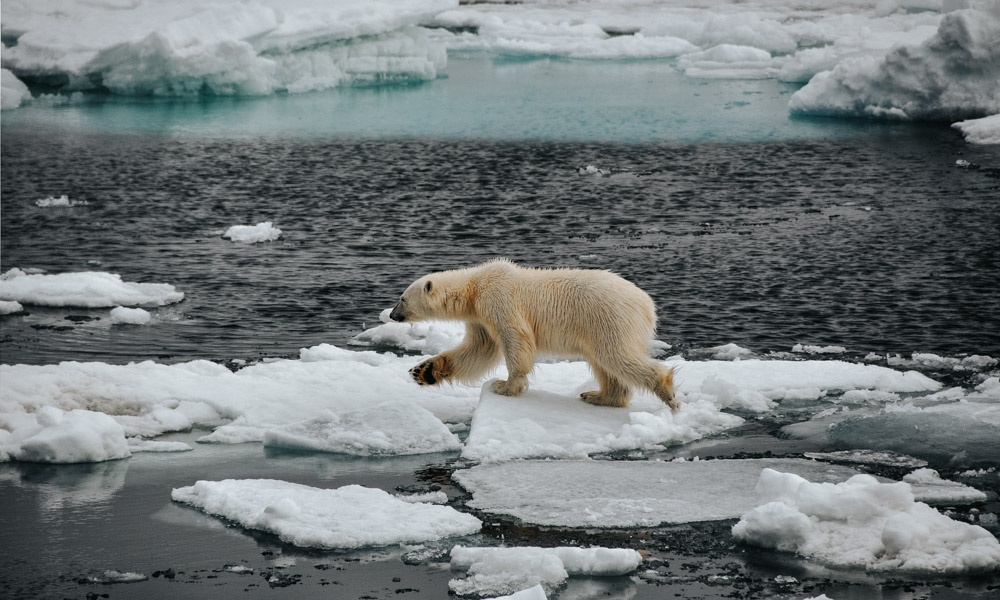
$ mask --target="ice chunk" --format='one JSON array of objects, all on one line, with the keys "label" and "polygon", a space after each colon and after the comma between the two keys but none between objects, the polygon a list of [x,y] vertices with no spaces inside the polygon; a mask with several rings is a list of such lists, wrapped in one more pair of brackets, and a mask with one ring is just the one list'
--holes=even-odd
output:
[{"label": "ice chunk", "polygon": [[792,113],[837,116],[853,116],[886,119],[955,120],[980,117],[1000,112],[1000,46],[995,41],[1000,38],[1000,4],[987,0],[971,2],[976,8],[957,10],[944,16],[936,33],[920,45],[903,45],[895,47],[883,57],[866,55],[845,59],[832,69],[818,74],[790,98],[789,107]]},{"label": "ice chunk", "polygon": [[857,475],[840,484],[812,483],[796,475],[765,468],[756,487],[760,505],[744,515],[732,530],[735,538],[751,544],[800,554],[830,565],[880,572],[901,572],[926,575],[950,575],[973,572],[988,572],[1000,568],[1000,542],[983,528],[952,520],[923,503],[915,502],[907,483],[880,483],[870,475]]},{"label": "ice chunk", "polygon": [[446,493],[441,491],[434,491],[436,492],[431,492],[416,494],[399,494],[395,495],[396,498],[405,502],[416,503],[423,503],[443,505],[447,503],[448,497]]},{"label": "ice chunk", "polygon": [[753,491],[762,469],[766,467],[795,472],[815,481],[839,483],[858,473],[846,467],[799,459],[742,459],[674,462],[626,461],[523,461],[479,466],[454,472],[454,480],[474,495],[468,506],[490,513],[511,516],[530,524],[564,527],[630,527],[736,518],[754,507]]},{"label": "ice chunk", "polygon": [[550,593],[571,575],[594,576],[618,576],[630,574],[642,563],[642,557],[637,551],[628,549],[558,547],[550,548],[528,547],[466,547],[459,545],[451,550],[451,569],[468,570],[468,576],[463,579],[453,579],[449,584],[450,590],[460,595],[491,596],[499,594],[509,594],[539,586]]},{"label": "ice chunk", "polygon": [[768,51],[753,47],[728,44],[721,44],[706,50],[687,54],[678,59],[677,66],[689,77],[703,78],[756,79],[773,77],[772,57]]},{"label": "ice chunk", "polygon": [[189,444],[182,442],[159,441],[136,438],[128,438],[128,447],[131,453],[138,453],[142,452],[155,453],[163,453],[184,452],[194,450]]},{"label": "ice chunk", "polygon": [[277,480],[229,480],[219,481],[199,481],[192,486],[175,488],[172,493],[173,500],[190,504],[208,513],[239,523],[245,527],[275,534],[284,542],[303,547],[326,548],[353,548],[425,542],[456,536],[470,535],[480,530],[481,522],[474,517],[446,506],[404,502],[381,490],[352,485],[333,489],[323,489]]},{"label": "ice chunk", "polygon": [[807,458],[859,464],[880,465],[903,467],[923,467],[927,465],[926,461],[909,456],[887,451],[855,450],[844,450],[831,452],[808,452],[804,454]]},{"label": "ice chunk", "polygon": [[109,416],[101,413],[78,409],[66,412],[54,407],[44,406],[31,415],[7,415],[0,419],[0,425],[11,430],[5,439],[0,436],[0,456],[6,455],[10,459],[28,462],[66,463],[98,462],[129,457],[130,453],[123,427]]},{"label": "ice chunk", "polygon": [[753,355],[753,353],[750,349],[743,348],[733,343],[711,348],[708,350],[713,353],[712,357],[717,360],[738,360]]},{"label": "ice chunk", "polygon": [[967,142],[975,144],[1000,144],[1000,113],[986,117],[966,120],[955,123],[951,126],[961,131]]},{"label": "ice chunk", "polygon": [[847,348],[840,346],[827,346],[809,345],[797,344],[792,347],[791,351],[795,353],[824,354],[843,354],[847,352]]},{"label": "ice chunk", "polygon": [[408,455],[458,450],[461,445],[458,439],[443,423],[427,410],[411,402],[392,401],[337,414],[330,410],[304,421],[269,430],[264,434],[264,446],[286,448],[315,450],[365,456]]},{"label": "ice chunk", "polygon": [[491,392],[489,381],[483,387],[462,456],[485,463],[532,457],[582,458],[595,453],[646,448],[688,442],[743,423],[739,417],[722,413],[710,401],[685,402],[676,416],[659,400],[648,397],[634,398],[630,408],[599,407],[585,403],[577,396],[563,396],[544,391],[529,390],[518,397],[501,396]]},{"label": "ice chunk", "polygon": [[437,354],[455,347],[465,338],[465,324],[459,321],[428,321],[408,323],[392,322],[389,317],[391,307],[380,312],[381,325],[367,329],[350,340],[349,344],[360,346],[383,346],[412,351],[417,351],[427,354]]},{"label": "ice chunk", "polygon": [[88,205],[89,203],[84,200],[72,200],[66,195],[61,195],[63,196],[55,197],[51,196],[41,199],[35,201],[36,206],[41,207],[70,207]]},{"label": "ice chunk", "polygon": [[144,581],[148,580],[148,576],[144,574],[135,572],[125,572],[114,570],[106,570],[101,575],[88,577],[84,578],[88,583],[105,584],[132,583]]},{"label": "ice chunk", "polygon": [[910,484],[916,500],[932,505],[946,505],[950,506],[986,502],[988,496],[983,492],[957,482],[942,479],[936,470],[926,468],[922,468],[904,476],[903,481]]},{"label": "ice chunk", "polygon": [[17,313],[23,311],[23,306],[19,302],[15,301],[0,300],[0,315],[12,314]]},{"label": "ice chunk", "polygon": [[7,68],[0,69],[0,110],[17,109],[22,103],[31,99],[31,95],[26,85],[21,81]]},{"label": "ice chunk", "polygon": [[235,225],[226,230],[222,236],[236,242],[245,243],[249,244],[277,240],[283,231],[273,226],[272,222],[268,221],[251,226],[245,225]]},{"label": "ice chunk", "polygon": [[121,275],[101,272],[83,272],[55,274],[28,274],[16,267],[0,276],[0,300],[15,301],[25,304],[52,306],[102,307],[123,306],[159,306],[179,302],[184,299],[184,294],[176,290],[173,285],[162,283],[135,283],[122,281]]},{"label": "ice chunk", "polygon": [[129,308],[120,306],[111,310],[110,314],[112,323],[117,324],[126,324],[143,325],[150,322],[151,316],[149,312],[141,308]]}]

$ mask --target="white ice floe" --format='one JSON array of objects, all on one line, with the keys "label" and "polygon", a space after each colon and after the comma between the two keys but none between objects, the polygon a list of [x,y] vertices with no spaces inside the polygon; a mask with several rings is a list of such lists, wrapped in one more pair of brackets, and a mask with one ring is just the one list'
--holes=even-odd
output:
[{"label": "white ice floe", "polygon": [[91,308],[121,306],[160,306],[181,301],[185,296],[172,285],[163,283],[140,283],[126,282],[117,274],[98,272],[83,272],[52,274],[28,274],[21,269],[13,268],[0,275],[0,300],[15,301],[25,304],[52,306],[70,306]]},{"label": "white ice floe", "polygon": [[713,358],[717,360],[738,360],[754,355],[751,350],[741,347],[734,343],[731,343],[720,346],[709,348]]},{"label": "white ice floe", "polygon": [[708,49],[684,55],[678,59],[677,65],[688,77],[715,79],[763,79],[773,77],[774,71],[771,54],[765,49],[729,44],[721,44]]},{"label": "white ice floe", "polygon": [[338,414],[328,410],[317,416],[304,421],[266,431],[263,442],[266,447],[313,450],[366,456],[418,454],[458,450],[461,446],[457,437],[438,419],[429,411],[412,402],[404,401],[389,401]]},{"label": "white ice floe", "polygon": [[23,310],[23,306],[17,301],[0,300],[0,315],[12,314],[24,311]]},{"label": "white ice floe", "polygon": [[402,501],[412,503],[422,503],[443,505],[447,503],[448,497],[446,493],[441,491],[432,492],[413,494],[396,494],[395,497]]},{"label": "white ice floe", "polygon": [[141,308],[129,308],[120,306],[111,310],[110,315],[112,324],[125,324],[142,325],[147,324],[151,321],[151,316],[149,312]]},{"label": "white ice floe", "polygon": [[479,466],[454,472],[454,480],[474,495],[467,505],[490,513],[511,516],[531,524],[562,527],[631,527],[737,518],[755,506],[753,491],[763,467],[798,473],[811,480],[823,482],[841,482],[856,474],[855,470],[841,466],[801,459],[748,459],[674,462],[642,461],[523,461]]},{"label": "white ice floe", "polygon": [[392,322],[389,317],[392,308],[387,308],[380,313],[379,318],[383,324],[367,329],[350,340],[348,345],[384,347],[420,352],[426,354],[437,354],[455,347],[465,338],[465,324],[459,321],[429,321],[406,323]]},{"label": "white ice floe", "polygon": [[183,442],[157,441],[138,438],[128,438],[127,441],[130,452],[135,453],[145,452],[148,453],[167,453],[184,452],[193,450],[192,446]]},{"label": "white ice floe", "polygon": [[792,347],[791,351],[795,353],[822,354],[843,354],[847,352],[847,348],[840,346],[827,346],[809,345],[797,344]]},{"label": "white ice floe", "polygon": [[84,200],[72,200],[66,195],[62,195],[58,197],[50,196],[35,201],[36,206],[45,208],[50,207],[65,207],[84,206],[90,204]]},{"label": "white ice floe", "polygon": [[229,480],[219,481],[199,481],[192,486],[173,489],[171,497],[176,501],[190,504],[208,513],[236,522],[245,527],[275,534],[284,542],[302,547],[325,548],[355,548],[425,542],[477,533],[481,527],[480,520],[449,507],[402,501],[381,490],[352,485],[333,489],[323,489],[277,480]]},{"label": "white ice floe", "polygon": [[974,572],[988,572],[1000,569],[1000,542],[984,528],[952,520],[925,504],[916,502],[908,483],[880,483],[870,475],[858,475],[840,484],[813,483],[793,474],[764,469],[756,489],[760,505],[744,515],[733,528],[734,537],[750,544],[797,553],[828,565],[864,569],[877,572],[899,572],[924,575],[949,575]]},{"label": "white ice floe", "polygon": [[904,476],[903,481],[909,484],[916,500],[932,505],[946,505],[950,506],[970,504],[987,501],[987,496],[984,492],[957,482],[942,479],[937,471],[927,468],[922,468]]},{"label": "white ice floe", "polygon": [[974,144],[1000,144],[1000,114],[996,114],[990,116],[977,119],[971,119],[955,123],[951,126],[960,130],[967,141]]},{"label": "white ice floe", "polygon": [[949,369],[960,371],[980,371],[988,369],[1000,363],[997,359],[989,356],[979,355],[974,355],[959,357],[942,356],[931,353],[913,353],[909,359],[896,355],[886,356],[887,364],[898,367],[911,367],[918,366],[941,370]]},{"label": "white ice floe", "polygon": [[90,583],[101,584],[109,584],[134,583],[148,580],[148,576],[142,573],[112,570],[106,570],[100,575],[84,577],[84,580]]},{"label": "white ice floe", "polygon": [[467,577],[449,581],[449,589],[458,595],[483,597],[515,593],[541,586],[545,592],[550,593],[570,576],[623,576],[635,571],[643,560],[639,552],[629,549],[560,547],[549,548],[531,547],[467,547],[459,545],[451,550],[451,569],[468,571]]},{"label": "white ice floe", "polygon": [[282,90],[294,93],[330,88],[338,85],[433,79],[446,62],[444,49],[415,24],[457,4],[454,0],[256,0],[248,2],[224,0],[207,4],[198,0],[143,0],[126,3],[68,3],[55,0],[7,0],[3,5],[3,36],[16,39],[16,45],[4,50],[4,64],[19,75],[64,76],[66,89],[89,89],[99,85],[115,93],[153,95],[260,95]]},{"label": "white ice floe", "polygon": [[802,114],[910,120],[954,120],[979,117],[1000,112],[1000,46],[995,41],[1000,38],[1000,5],[992,0],[966,0],[955,4],[971,6],[944,15],[935,34],[919,45],[897,45],[882,56],[865,55],[846,58],[830,70],[819,73],[790,98],[789,107],[793,113]]},{"label": "white ice floe", "polygon": [[255,225],[236,225],[229,228],[223,233],[223,237],[231,240],[237,242],[250,244],[276,240],[281,236],[282,231],[273,226],[272,222],[268,221],[259,223]]},{"label": "white ice floe", "polygon": [[43,406],[33,413],[0,413],[0,460],[15,460],[27,462],[66,463],[98,462],[129,457],[130,451],[123,427],[111,417],[103,413],[78,409],[66,411],[50,406]]},{"label": "white ice floe", "polygon": [[30,92],[25,84],[21,81],[7,68],[2,68],[0,71],[0,110],[7,110],[19,108],[22,103],[30,100],[31,96]]},{"label": "white ice floe", "polygon": [[927,466],[926,461],[909,456],[887,451],[857,450],[844,450],[829,452],[808,452],[804,454],[807,458],[857,464],[880,465],[903,467],[913,467],[918,468]]}]

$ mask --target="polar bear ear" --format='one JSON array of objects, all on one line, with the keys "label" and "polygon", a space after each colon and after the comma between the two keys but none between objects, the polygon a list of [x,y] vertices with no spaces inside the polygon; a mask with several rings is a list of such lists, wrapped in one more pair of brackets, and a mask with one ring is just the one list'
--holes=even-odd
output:
[{"label": "polar bear ear", "polygon": [[428,280],[425,285],[424,288],[425,293],[430,293],[432,290],[432,281]]}]

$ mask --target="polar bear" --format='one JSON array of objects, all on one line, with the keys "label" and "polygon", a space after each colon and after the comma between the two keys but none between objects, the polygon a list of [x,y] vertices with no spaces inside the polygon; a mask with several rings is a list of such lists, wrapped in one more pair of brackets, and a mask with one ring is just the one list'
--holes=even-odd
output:
[{"label": "polar bear", "polygon": [[434,385],[447,381],[475,382],[505,359],[509,379],[491,382],[493,393],[516,397],[528,388],[527,375],[532,371],[537,353],[586,358],[601,389],[580,394],[584,401],[598,406],[627,407],[633,388],[648,388],[675,412],[680,408],[673,386],[673,370],[652,359],[647,352],[656,328],[655,306],[649,296],[637,286],[610,272],[598,270],[523,268],[506,259],[496,259],[474,267],[428,274],[416,280],[403,293],[389,315],[392,320],[400,322],[433,319],[464,320],[467,335],[459,346],[418,364],[409,372],[419,385]]}]

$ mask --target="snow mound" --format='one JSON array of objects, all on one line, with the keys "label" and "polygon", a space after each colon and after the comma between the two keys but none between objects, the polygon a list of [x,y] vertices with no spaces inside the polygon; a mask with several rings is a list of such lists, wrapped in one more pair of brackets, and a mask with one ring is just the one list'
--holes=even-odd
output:
[{"label": "snow mound", "polygon": [[0,460],[16,460],[25,462],[70,463],[98,462],[130,457],[130,451],[123,427],[112,418],[102,413],[79,409],[67,411],[44,405],[32,414],[0,414]]},{"label": "snow mound", "polygon": [[428,321],[408,323],[392,322],[389,317],[391,307],[382,311],[379,317],[383,324],[367,329],[350,340],[349,345],[388,347],[434,355],[455,347],[465,338],[465,324],[459,321]]},{"label": "snow mound", "polygon": [[584,402],[577,396],[565,396],[543,391],[530,390],[517,397],[500,396],[492,392],[488,381],[483,387],[462,457],[486,463],[525,458],[547,457],[564,459],[583,458],[596,453],[658,447],[667,444],[681,444],[742,424],[744,419],[723,413],[712,403],[704,400],[684,404],[676,416],[659,400],[646,397],[634,399],[630,408],[597,407]]},{"label": "snow mound", "polygon": [[415,24],[455,5],[454,0],[259,0],[252,2],[225,0],[209,3],[195,0],[95,3],[67,3],[56,0],[9,0],[4,3],[3,36],[17,39],[17,44],[4,50],[4,64],[20,77],[34,76],[64,82],[63,91],[103,88],[117,94],[170,96],[209,95],[259,95],[282,91],[299,93],[352,84],[373,84],[433,79],[446,62],[444,49]]},{"label": "snow mound", "polygon": [[735,538],[754,545],[797,553],[830,565],[880,572],[898,572],[923,575],[953,575],[976,572],[988,572],[1000,569],[1000,542],[983,528],[952,520],[923,503],[915,502],[909,485],[905,483],[880,483],[870,475],[857,475],[842,484],[812,483],[794,474],[765,469],[761,474],[756,490],[761,504],[741,517],[732,531]]},{"label": "snow mound", "polygon": [[944,15],[936,33],[921,44],[896,46],[882,57],[863,55],[845,59],[830,70],[819,73],[790,98],[789,107],[792,113],[831,116],[845,116],[905,120],[958,120],[1000,113],[1000,46],[995,41],[1000,38],[1000,5],[988,0],[971,2],[977,7],[958,10]]},{"label": "snow mound", "polygon": [[396,401],[378,404],[339,414],[329,411],[302,422],[266,431],[264,438],[264,446],[296,449],[315,450],[365,456],[409,455],[458,450],[461,445],[457,437],[429,411],[413,403]]},{"label": "snow mound", "polygon": [[279,228],[273,227],[272,222],[262,222],[252,226],[244,225],[236,225],[231,227],[224,232],[223,237],[236,242],[249,244],[275,240],[279,238],[282,232]]},{"label": "snow mound", "polygon": [[541,586],[546,593],[550,593],[571,575],[592,576],[620,576],[629,574],[638,568],[642,561],[641,555],[635,550],[627,549],[561,547],[548,548],[529,547],[466,547],[459,545],[451,550],[451,568],[469,571],[465,579],[454,579],[449,582],[449,589],[459,595],[491,596],[514,593]]},{"label": "snow mound", "polygon": [[321,548],[354,548],[424,542],[478,533],[482,523],[474,517],[446,506],[404,502],[381,490],[352,485],[333,489],[323,489],[277,480],[229,480],[219,481],[199,481],[192,486],[173,489],[172,500],[192,505],[210,514],[226,518],[248,528],[276,534],[283,542],[302,547]]},{"label": "snow mound", "polygon": [[2,68],[0,71],[0,110],[7,110],[19,108],[22,103],[31,99],[31,95],[26,85],[21,81],[7,68]]},{"label": "snow mound", "polygon": [[173,285],[161,283],[138,283],[126,282],[117,274],[98,272],[83,272],[55,274],[28,274],[15,267],[0,276],[0,300],[47,306],[70,306],[91,308],[121,306],[159,306],[179,302],[184,299],[184,294],[176,290]]},{"label": "snow mound", "polygon": [[120,306],[111,310],[110,315],[112,323],[117,324],[125,324],[142,325],[147,324],[151,321],[151,316],[149,312],[141,308],[129,308]]},{"label": "snow mound", "polygon": [[856,474],[855,470],[846,467],[799,459],[724,460],[672,462],[644,461],[520,461],[480,466],[454,472],[453,479],[474,496],[467,506],[494,514],[507,515],[535,525],[562,527],[594,527],[607,528],[656,526],[665,523],[683,523],[737,518],[754,507],[753,492],[762,468],[773,468],[798,473],[811,480],[826,482],[841,482]]},{"label": "snow mound", "polygon": [[955,123],[951,126],[961,131],[967,142],[975,144],[1000,144],[1000,113],[990,116],[977,119],[971,119]]}]

